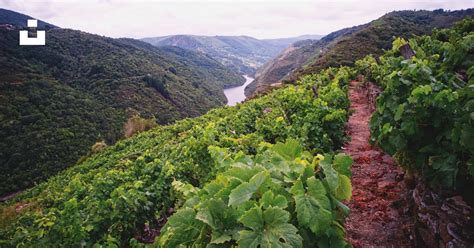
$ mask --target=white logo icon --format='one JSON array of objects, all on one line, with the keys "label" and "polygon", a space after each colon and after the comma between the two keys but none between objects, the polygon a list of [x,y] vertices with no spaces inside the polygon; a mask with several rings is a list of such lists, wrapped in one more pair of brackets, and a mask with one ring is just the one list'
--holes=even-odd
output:
[{"label": "white logo icon", "polygon": [[[46,43],[45,41],[46,31],[42,30],[38,30],[37,33],[37,37],[28,37],[28,31],[26,30],[22,30],[18,32],[20,32],[19,43],[21,45],[45,45]],[[28,28],[36,28],[38,25],[38,21],[33,19],[28,19],[27,24]]]}]

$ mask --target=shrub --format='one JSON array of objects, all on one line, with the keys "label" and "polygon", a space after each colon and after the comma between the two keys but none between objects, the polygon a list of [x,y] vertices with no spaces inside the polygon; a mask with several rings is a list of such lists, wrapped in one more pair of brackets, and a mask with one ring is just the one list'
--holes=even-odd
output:
[{"label": "shrub", "polygon": [[105,141],[99,141],[95,143],[91,148],[92,155],[93,154],[97,153],[103,150],[107,147],[107,143],[106,145]]},{"label": "shrub", "polygon": [[132,136],[137,133],[149,130],[157,125],[155,118],[145,119],[139,116],[134,116],[130,118],[129,118],[125,124],[124,127],[124,137],[128,138]]}]

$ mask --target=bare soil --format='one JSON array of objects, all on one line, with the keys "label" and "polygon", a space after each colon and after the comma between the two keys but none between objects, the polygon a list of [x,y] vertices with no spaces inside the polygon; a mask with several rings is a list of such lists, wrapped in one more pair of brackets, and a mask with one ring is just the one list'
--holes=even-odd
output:
[{"label": "bare soil", "polygon": [[352,156],[354,163],[352,167],[352,177],[353,193],[352,198],[348,205],[351,211],[346,221],[345,226],[347,233],[347,239],[355,247],[413,247],[412,238],[409,234],[413,224],[404,203],[404,194],[408,192],[403,181],[403,173],[390,156],[378,148],[373,146],[369,142],[370,135],[369,126],[370,117],[373,110],[373,100],[377,91],[377,87],[370,83],[363,84],[353,80],[350,85],[349,93],[350,97],[352,114],[349,119],[346,130],[351,139],[344,147],[346,153]]}]

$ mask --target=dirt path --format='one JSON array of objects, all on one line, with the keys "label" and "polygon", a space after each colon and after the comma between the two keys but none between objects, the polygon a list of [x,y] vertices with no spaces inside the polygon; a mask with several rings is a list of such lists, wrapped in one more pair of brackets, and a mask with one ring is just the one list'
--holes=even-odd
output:
[{"label": "dirt path", "polygon": [[348,205],[351,211],[349,216],[346,220],[347,239],[356,247],[412,247],[410,238],[407,234],[410,227],[410,219],[402,213],[402,194],[406,191],[402,180],[403,176],[401,171],[394,163],[391,157],[379,149],[371,146],[369,142],[370,133],[368,125],[372,108],[369,100],[373,94],[374,85],[370,85],[363,87],[356,81],[352,81],[349,90],[352,113],[347,126],[347,132],[352,140],[345,145],[345,152],[353,157],[354,161],[352,168],[352,174],[353,196]]}]

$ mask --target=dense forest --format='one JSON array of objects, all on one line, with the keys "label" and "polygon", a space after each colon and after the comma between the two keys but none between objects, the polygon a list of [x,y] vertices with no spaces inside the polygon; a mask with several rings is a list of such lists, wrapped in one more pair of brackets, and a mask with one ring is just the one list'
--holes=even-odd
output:
[{"label": "dense forest", "polygon": [[[23,189],[40,181],[75,163],[79,158],[88,154],[94,143],[103,141],[107,144],[112,144],[123,137],[124,126],[128,119],[137,116],[146,119],[153,119],[156,123],[163,124],[179,119],[201,115],[212,108],[223,105],[227,102],[222,90],[226,86],[244,83],[244,78],[228,69],[213,59],[205,55],[174,47],[158,48],[141,41],[130,39],[114,39],[67,29],[53,28],[48,30],[48,44],[42,47],[18,47],[18,30],[0,29],[0,165],[3,172],[0,178],[0,195]],[[0,23],[16,23],[15,17],[26,20],[26,16],[17,13],[13,14],[5,10],[0,10],[5,19],[1,19]]]}]

